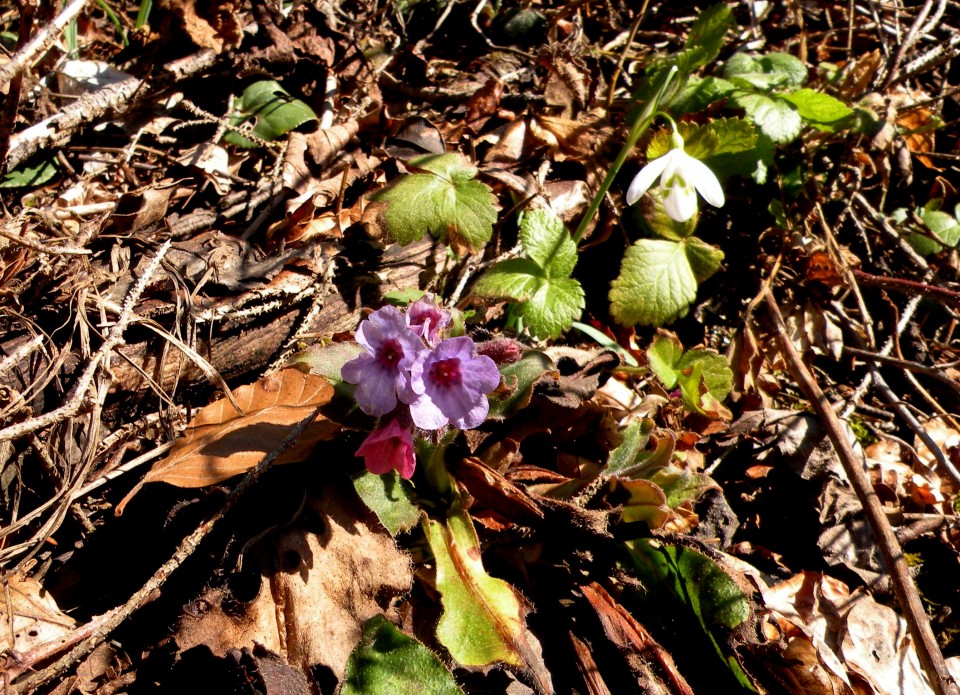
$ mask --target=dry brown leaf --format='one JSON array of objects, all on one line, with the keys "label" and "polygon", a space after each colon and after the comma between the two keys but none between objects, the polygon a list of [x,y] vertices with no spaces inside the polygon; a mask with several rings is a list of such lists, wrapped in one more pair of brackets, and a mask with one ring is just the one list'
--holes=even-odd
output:
[{"label": "dry brown leaf", "polygon": [[939,171],[943,170],[934,165],[927,153],[935,151],[935,131],[936,125],[933,112],[923,107],[914,107],[897,114],[896,123],[902,132],[904,140],[910,152],[915,155],[917,159],[927,167]]},{"label": "dry brown leaf", "polygon": [[[328,403],[333,394],[333,388],[325,378],[288,368],[233,391],[233,399],[245,411],[239,414],[225,397],[203,408],[165,459],[157,463],[118,508],[118,513],[139,487],[148,482],[162,482],[181,487],[201,487],[214,484],[252,469],[268,454],[276,449],[295,425],[312,413],[316,407]],[[339,426],[321,416],[307,428],[302,437],[277,459],[276,465],[301,460],[317,442],[331,439],[339,430]]]},{"label": "dry brown leaf", "polygon": [[383,613],[391,598],[408,593],[413,581],[409,559],[350,491],[329,487],[320,496],[309,498],[309,508],[323,520],[324,531],[319,535],[297,527],[286,529],[274,541],[266,542],[255,552],[263,576],[257,595],[251,601],[233,596],[227,589],[209,589],[193,606],[211,607],[200,614],[194,609],[185,610],[175,640],[182,653],[202,643],[220,658],[235,649],[260,645],[282,656],[289,664],[307,670],[322,664],[342,679],[349,654],[359,639],[364,621]]},{"label": "dry brown leaf", "polygon": [[51,595],[45,591],[41,584],[33,578],[18,573],[6,576],[3,581],[3,592],[0,596],[0,624],[3,628],[0,632],[0,651],[13,654],[24,654],[38,645],[53,642],[63,637],[72,631],[76,624],[74,619],[62,612]]}]

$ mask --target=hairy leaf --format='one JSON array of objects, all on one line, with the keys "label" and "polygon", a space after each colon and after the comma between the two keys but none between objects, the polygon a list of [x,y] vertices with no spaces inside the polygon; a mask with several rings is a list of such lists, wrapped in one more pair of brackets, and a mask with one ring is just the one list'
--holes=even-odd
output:
[{"label": "hairy leaf", "polygon": [[436,561],[436,583],[442,599],[443,613],[437,628],[437,637],[456,661],[465,666],[484,666],[500,662],[521,666],[524,662],[522,654],[526,649],[525,607],[519,595],[508,583],[487,574],[482,564],[478,539],[470,517],[465,511],[449,514],[445,522],[425,518],[423,525],[427,539]]},{"label": "hairy leaf", "polygon": [[350,656],[343,684],[340,691],[341,695],[395,695],[399,693],[416,693],[420,695],[462,695],[462,691],[450,673],[435,654],[419,642],[403,633],[382,616],[376,616],[365,623],[361,640]]},{"label": "hairy leaf", "polygon": [[406,175],[375,195],[375,199],[386,202],[385,219],[389,233],[398,244],[405,245],[418,241],[427,231],[448,244],[457,252],[473,251],[489,241],[497,214],[494,196],[487,185],[474,179],[477,169],[467,165],[458,154],[441,154],[422,157],[409,161],[410,166],[424,171]]},{"label": "hairy leaf", "polygon": [[401,532],[410,530],[420,522],[420,512],[414,501],[414,495],[410,483],[400,477],[394,470],[386,474],[376,475],[365,471],[353,477],[354,488],[365,505],[372,510],[390,534],[394,536]]},{"label": "hairy leaf", "polygon": [[531,350],[525,353],[520,360],[514,363],[501,366],[502,385],[489,397],[490,405],[490,417],[501,419],[512,415],[529,404],[535,384],[545,375],[554,374],[558,376],[554,362],[543,352]]}]

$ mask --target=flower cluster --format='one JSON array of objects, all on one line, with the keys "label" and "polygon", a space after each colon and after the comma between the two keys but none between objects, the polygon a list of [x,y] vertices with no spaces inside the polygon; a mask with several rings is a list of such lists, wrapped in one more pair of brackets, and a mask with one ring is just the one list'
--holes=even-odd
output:
[{"label": "flower cluster", "polygon": [[390,416],[389,421],[369,435],[358,450],[370,472],[380,474],[396,469],[404,479],[411,477],[415,466],[412,435],[412,426],[427,430],[440,429],[450,424],[461,429],[475,428],[485,420],[489,410],[487,395],[500,384],[500,375],[493,358],[478,353],[477,347],[470,337],[441,338],[442,331],[450,323],[450,314],[426,298],[413,303],[404,314],[390,305],[373,312],[356,331],[357,342],[365,349],[365,353],[345,364],[341,372],[344,380],[356,385],[355,397],[360,408],[371,416]]}]

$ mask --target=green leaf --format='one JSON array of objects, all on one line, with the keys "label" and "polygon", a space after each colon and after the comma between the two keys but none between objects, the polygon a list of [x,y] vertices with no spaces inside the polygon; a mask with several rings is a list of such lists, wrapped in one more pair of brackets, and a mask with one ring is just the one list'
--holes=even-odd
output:
[{"label": "green leaf", "polygon": [[404,634],[382,616],[376,616],[365,623],[361,639],[348,660],[343,684],[340,691],[340,695],[392,695],[414,693],[418,695],[462,695],[463,691],[436,655],[420,643]]},{"label": "green leaf", "polygon": [[907,235],[907,240],[917,253],[923,256],[933,255],[943,250],[945,246],[949,248],[955,248],[960,242],[960,224],[954,216],[936,209],[926,207],[915,210],[924,224],[943,244],[939,243],[928,235],[917,232],[912,232]]},{"label": "green leaf", "polygon": [[703,78],[696,76],[691,76],[681,87],[670,103],[671,112],[676,116],[703,111],[714,102],[727,97],[734,91],[735,85],[731,82],[721,78],[710,76]]},{"label": "green leaf", "polygon": [[626,492],[627,497],[622,502],[621,518],[623,522],[628,523],[643,521],[652,529],[657,529],[663,526],[670,516],[670,509],[666,503],[666,497],[661,489],[655,484],[646,480],[632,480],[614,479],[611,485],[612,493]]},{"label": "green leaf", "polygon": [[729,648],[721,646],[714,631],[720,628],[733,629],[743,624],[751,615],[751,604],[733,579],[706,555],[690,548],[668,545],[656,539],[639,539],[625,544],[638,577],[644,586],[668,589],[675,599],[691,612],[720,657],[742,685],[753,690],[752,683]]},{"label": "green leaf", "polygon": [[[278,82],[271,80],[254,82],[246,88],[237,105],[237,111],[230,121],[235,125],[253,122],[252,134],[265,141],[272,141],[307,122],[317,120],[316,115],[310,107],[302,101],[291,96]],[[230,130],[224,137],[225,141],[236,146],[249,148],[257,147],[258,143]]]},{"label": "green leaf", "polygon": [[609,476],[617,475],[634,464],[638,456],[646,447],[656,424],[652,419],[646,418],[641,420],[634,420],[621,430],[622,440],[621,444],[611,451],[608,456],[605,474]]},{"label": "green leaf", "polygon": [[289,361],[290,366],[303,365],[309,373],[319,375],[324,377],[333,384],[336,396],[353,398],[355,391],[355,386],[342,380],[341,370],[344,364],[360,355],[365,350],[357,343],[352,341],[319,346],[312,346],[292,356]]},{"label": "green leaf", "polygon": [[441,595],[443,610],[437,629],[437,637],[456,661],[465,666],[486,666],[500,661],[520,667],[524,662],[522,655],[526,650],[525,608],[515,590],[506,582],[488,575],[482,565],[479,542],[469,514],[461,511],[450,514],[444,522],[424,518],[423,527],[436,562],[436,585]]},{"label": "green leaf", "polygon": [[[678,130],[684,141],[684,151],[692,157],[703,160],[719,155],[736,153],[752,149],[757,143],[757,132],[753,124],[741,118],[721,118],[710,121],[702,126],[692,122],[681,122],[677,124]],[[646,154],[649,161],[667,153],[671,148],[670,140],[671,128],[662,128],[654,136],[649,143]]]},{"label": "green leaf", "polygon": [[584,305],[584,292],[578,281],[568,277],[546,278],[542,269],[535,262],[525,259],[510,259],[495,266],[485,273],[474,286],[474,293],[481,297],[513,300],[517,302],[516,312],[523,320],[531,334],[539,338],[557,336],[570,327],[573,321],[579,317]]},{"label": "green leaf", "polygon": [[0,189],[8,188],[37,187],[51,180],[58,172],[57,164],[55,159],[46,159],[29,166],[25,165],[7,173],[0,180]]},{"label": "green leaf", "polygon": [[535,209],[525,213],[520,223],[519,237],[526,254],[542,268],[547,278],[568,278],[572,272],[577,260],[577,251],[576,246],[561,219],[552,212],[545,209]]},{"label": "green leaf", "polygon": [[500,369],[503,385],[489,397],[490,407],[489,417],[501,419],[512,415],[529,404],[535,384],[545,375],[556,373],[556,365],[547,355],[539,351],[531,350],[524,353],[518,362],[501,366]]},{"label": "green leaf", "polygon": [[724,77],[736,84],[767,90],[777,87],[800,87],[806,82],[808,74],[805,64],[794,56],[784,53],[771,53],[760,57],[744,53],[736,53],[728,60],[724,69]]},{"label": "green leaf", "polygon": [[706,9],[697,17],[692,26],[685,42],[685,49],[692,52],[688,65],[689,72],[716,60],[725,42],[726,33],[734,24],[733,12],[726,3],[719,3]]},{"label": "green leaf", "polygon": [[719,402],[723,402],[733,389],[733,374],[725,357],[709,350],[700,348],[695,348],[686,352],[676,364],[676,369],[681,373],[697,374],[696,390],[691,392],[691,400],[698,405],[702,404],[700,399],[701,395],[700,386],[701,381],[708,394]]},{"label": "green leaf", "polygon": [[415,503],[412,487],[408,481],[404,480],[394,471],[379,476],[365,471],[352,478],[354,487],[364,504],[373,511],[390,534],[394,536],[415,527],[420,521],[420,512]]},{"label": "green leaf", "polygon": [[744,109],[748,117],[773,141],[779,143],[788,143],[798,136],[802,127],[802,118],[794,105],[780,97],[741,90],[737,90],[732,97],[733,103],[738,107]]},{"label": "green leaf", "polygon": [[672,465],[667,465],[653,473],[648,479],[659,487],[666,496],[666,503],[669,508],[673,509],[686,502],[696,503],[706,491],[719,488],[718,484],[705,474],[686,469],[682,469]]},{"label": "green leaf", "polygon": [[775,147],[771,139],[761,131],[757,136],[756,144],[753,148],[740,152],[713,156],[706,163],[721,180],[731,175],[751,176],[757,183],[762,184],[766,182],[768,169],[772,165],[775,152]]},{"label": "green leaf", "polygon": [[781,95],[783,99],[794,105],[803,119],[807,122],[823,130],[833,132],[850,124],[853,117],[853,109],[834,97],[807,88]]},{"label": "green leaf", "polygon": [[686,314],[690,305],[696,298],[697,284],[717,270],[723,257],[723,253],[693,236],[679,241],[656,239],[640,239],[627,250],[623,260],[619,277],[614,281],[609,295],[612,315],[622,325],[664,325]]},{"label": "green leaf", "polygon": [[465,164],[458,154],[441,154],[422,157],[409,161],[410,165],[425,172],[405,175],[383,190],[374,195],[374,199],[386,202],[385,220],[389,233],[398,244],[405,245],[418,241],[426,231],[448,244],[458,253],[475,250],[491,239],[493,225],[497,218],[497,209],[491,189],[484,183],[474,180],[476,169]]},{"label": "green leaf", "polygon": [[677,384],[678,372],[677,366],[683,354],[682,346],[675,335],[668,333],[660,333],[647,350],[648,364],[654,373],[668,390],[675,388]]},{"label": "green leaf", "polygon": [[648,364],[667,389],[672,389],[679,385],[687,408],[695,412],[702,412],[704,407],[711,405],[711,398],[720,404],[733,389],[733,375],[726,358],[706,349],[696,348],[683,352],[680,342],[673,334],[661,333],[647,351]]},{"label": "green leaf", "polygon": [[489,270],[478,280],[473,289],[474,293],[482,297],[501,299],[512,299],[519,302],[529,301],[536,293],[540,284],[546,280],[542,269],[533,261],[521,258],[507,260],[497,264]]}]

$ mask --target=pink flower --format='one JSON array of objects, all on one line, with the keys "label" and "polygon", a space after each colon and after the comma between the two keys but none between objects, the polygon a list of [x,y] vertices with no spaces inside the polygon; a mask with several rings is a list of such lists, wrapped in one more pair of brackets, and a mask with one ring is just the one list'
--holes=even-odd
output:
[{"label": "pink flower", "polygon": [[408,479],[413,475],[416,465],[412,435],[410,430],[401,426],[397,420],[393,419],[388,425],[374,431],[366,438],[357,451],[355,455],[364,457],[365,464],[368,471],[373,474],[381,475],[395,469],[402,478]]},{"label": "pink flower", "polygon": [[392,411],[397,406],[397,394],[408,390],[411,366],[418,353],[426,349],[420,337],[407,326],[406,319],[395,307],[386,306],[374,312],[361,324],[356,333],[356,339],[368,352],[344,364],[341,373],[344,380],[357,386],[355,396],[358,404],[365,413],[374,416],[382,416]]},{"label": "pink flower", "polygon": [[450,423],[460,429],[472,429],[483,423],[489,411],[489,403],[486,395],[496,389],[500,382],[500,374],[495,363],[490,357],[477,354],[477,347],[469,336],[445,339],[434,350],[421,352],[411,368],[410,390],[418,397],[412,403],[408,394],[404,394],[404,402],[410,402],[410,410],[413,421],[418,427],[429,430],[438,429]]},{"label": "pink flower", "polygon": [[408,324],[411,330],[421,337],[430,346],[436,345],[439,338],[439,333],[450,321],[451,317],[450,312],[440,308],[431,296],[428,300],[429,295],[409,305],[406,316]]}]

